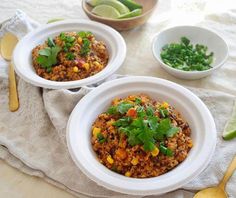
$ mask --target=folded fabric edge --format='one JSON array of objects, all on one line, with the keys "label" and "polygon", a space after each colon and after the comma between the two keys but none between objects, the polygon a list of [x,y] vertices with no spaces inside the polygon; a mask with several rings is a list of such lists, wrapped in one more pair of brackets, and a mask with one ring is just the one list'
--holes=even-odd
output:
[{"label": "folded fabric edge", "polygon": [[0,159],[2,160],[10,166],[25,174],[32,176],[34,176],[40,178],[44,180],[48,183],[61,189],[64,190],[73,195],[80,198],[87,198],[90,196],[86,196],[80,193],[74,191],[70,189],[66,186],[48,177],[42,172],[38,170],[33,169],[28,166],[23,162],[12,154],[9,151],[6,146],[0,145]]}]

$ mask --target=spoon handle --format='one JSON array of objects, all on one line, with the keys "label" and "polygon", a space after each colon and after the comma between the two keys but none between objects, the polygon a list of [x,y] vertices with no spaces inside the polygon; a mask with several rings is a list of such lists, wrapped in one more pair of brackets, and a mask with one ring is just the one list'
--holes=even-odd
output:
[{"label": "spoon handle", "polygon": [[9,107],[10,111],[14,112],[15,111],[19,108],[18,93],[17,94],[16,82],[14,70],[12,63],[10,63],[9,68]]},{"label": "spoon handle", "polygon": [[235,156],[228,168],[222,180],[219,185],[220,188],[224,190],[227,182],[230,178],[234,172],[236,168],[236,156]]}]

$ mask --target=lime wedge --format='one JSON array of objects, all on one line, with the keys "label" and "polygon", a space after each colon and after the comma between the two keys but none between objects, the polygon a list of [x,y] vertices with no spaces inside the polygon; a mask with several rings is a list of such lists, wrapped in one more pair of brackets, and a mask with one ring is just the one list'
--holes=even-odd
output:
[{"label": "lime wedge", "polygon": [[89,4],[94,6],[103,5],[108,5],[113,7],[118,10],[120,14],[125,14],[131,11],[125,6],[125,5],[120,2],[116,0],[90,0],[91,2],[90,4],[88,1]]},{"label": "lime wedge", "polygon": [[142,9],[142,5],[139,4],[131,0],[117,0],[119,1],[130,9],[131,11],[137,9]]},{"label": "lime wedge", "polygon": [[100,5],[96,6],[94,9],[93,7],[92,13],[94,13],[95,14],[103,17],[115,19],[120,17],[120,14],[118,10],[111,6],[107,5]]},{"label": "lime wedge", "polygon": [[142,13],[142,9],[136,9],[126,14],[120,16],[119,19],[129,18],[141,15]]},{"label": "lime wedge", "polygon": [[223,134],[223,139],[226,140],[230,140],[236,137],[236,100],[235,103],[232,115],[230,119],[226,124]]}]

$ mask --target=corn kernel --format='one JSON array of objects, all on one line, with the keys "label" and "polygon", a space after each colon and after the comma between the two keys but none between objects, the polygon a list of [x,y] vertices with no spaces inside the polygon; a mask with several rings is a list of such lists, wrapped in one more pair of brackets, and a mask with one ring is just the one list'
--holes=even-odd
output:
[{"label": "corn kernel", "polygon": [[138,158],[133,158],[131,162],[133,166],[134,165],[137,165],[139,161]]},{"label": "corn kernel", "polygon": [[157,156],[159,154],[159,150],[156,146],[153,151],[151,153],[153,157]]},{"label": "corn kernel", "polygon": [[126,177],[130,177],[131,176],[131,172],[127,171],[125,174]]},{"label": "corn kernel", "polygon": [[98,133],[102,132],[101,131],[101,128],[94,127],[93,132],[93,136],[96,137],[97,137]]},{"label": "corn kernel", "polygon": [[113,164],[114,162],[114,161],[111,156],[112,155],[108,155],[107,159],[108,163]]},{"label": "corn kernel", "polygon": [[188,142],[188,147],[191,148],[193,147],[193,144],[191,140]]},{"label": "corn kernel", "polygon": [[83,67],[87,70],[89,70],[90,66],[89,63],[85,63],[81,66]]},{"label": "corn kernel", "polygon": [[74,66],[76,67],[73,67],[73,70],[76,74],[79,70],[78,67]]},{"label": "corn kernel", "polygon": [[112,103],[114,106],[118,105],[118,104],[120,100],[119,98],[115,98],[112,102]]},{"label": "corn kernel", "polygon": [[112,119],[111,120],[107,122],[107,126],[112,126],[115,121],[116,120]]},{"label": "corn kernel", "polygon": [[79,44],[82,44],[82,38],[80,37],[79,36],[77,40]]},{"label": "corn kernel", "polygon": [[98,67],[101,67],[101,65],[98,61],[94,61],[93,64]]},{"label": "corn kernel", "polygon": [[166,102],[163,102],[161,106],[164,108],[168,108],[169,106],[170,105]]}]

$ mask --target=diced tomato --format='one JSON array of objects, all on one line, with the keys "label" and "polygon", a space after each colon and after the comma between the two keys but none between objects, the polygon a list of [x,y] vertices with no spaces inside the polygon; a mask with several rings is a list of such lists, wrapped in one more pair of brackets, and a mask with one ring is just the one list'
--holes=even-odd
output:
[{"label": "diced tomato", "polygon": [[137,116],[137,112],[136,109],[132,108],[130,108],[127,113],[127,116],[133,117],[133,118]]},{"label": "diced tomato", "polygon": [[85,64],[86,63],[85,60],[77,58],[77,59],[74,60],[74,64],[80,67],[82,67],[84,63]]}]

